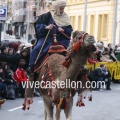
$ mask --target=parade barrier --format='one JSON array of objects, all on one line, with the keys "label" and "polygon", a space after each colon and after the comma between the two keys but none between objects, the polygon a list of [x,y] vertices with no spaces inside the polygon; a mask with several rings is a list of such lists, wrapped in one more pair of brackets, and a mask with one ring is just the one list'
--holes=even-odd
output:
[{"label": "parade barrier", "polygon": [[89,72],[90,72],[95,69],[99,67],[101,64],[105,64],[107,68],[110,72],[113,79],[116,80],[120,80],[120,62],[116,63],[117,62],[98,62],[94,64],[92,64],[86,63],[85,67],[87,68]]},{"label": "parade barrier", "polygon": [[88,70],[88,72],[90,72],[95,69],[95,64],[92,64],[86,63],[85,66]]},{"label": "parade barrier", "polygon": [[114,79],[116,80],[120,80],[120,64],[119,62],[116,66],[114,73]]},{"label": "parade barrier", "polygon": [[110,72],[112,77],[114,77],[114,72],[116,68],[116,62],[99,62],[95,64],[95,68],[98,68],[101,64],[105,64],[107,68]]}]

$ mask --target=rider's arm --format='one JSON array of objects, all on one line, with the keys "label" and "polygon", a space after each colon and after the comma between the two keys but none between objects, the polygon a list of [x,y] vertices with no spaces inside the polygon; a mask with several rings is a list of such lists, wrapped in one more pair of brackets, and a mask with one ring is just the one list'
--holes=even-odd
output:
[{"label": "rider's arm", "polygon": [[73,30],[71,25],[67,26],[61,28],[65,31],[63,32],[70,37],[71,35],[71,33]]},{"label": "rider's arm", "polygon": [[36,27],[37,32],[39,33],[48,31],[49,30],[45,29],[47,25],[43,24],[37,24]]}]

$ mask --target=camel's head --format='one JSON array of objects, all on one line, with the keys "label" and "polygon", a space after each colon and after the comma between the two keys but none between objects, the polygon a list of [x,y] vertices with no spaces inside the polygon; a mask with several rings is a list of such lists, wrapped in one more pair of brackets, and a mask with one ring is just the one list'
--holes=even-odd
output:
[{"label": "camel's head", "polygon": [[94,45],[93,45],[95,42],[94,36],[90,36],[89,34],[82,31],[76,31],[72,33],[72,42],[73,44],[72,45],[74,50],[78,52],[79,49],[80,51],[80,48],[86,48],[90,49],[91,52],[95,51],[96,49]]},{"label": "camel's head", "polygon": [[93,45],[95,42],[94,36],[90,36],[89,34],[82,31],[76,31],[72,33],[72,38],[74,43],[75,41],[75,43],[79,41],[83,42],[83,44],[84,46]]},{"label": "camel's head", "polygon": [[68,67],[70,62],[70,60],[74,55],[74,61],[77,62],[78,62],[82,65],[84,65],[88,57],[89,59],[95,50],[96,52],[96,48],[93,44],[95,43],[94,37],[89,35],[89,34],[82,31],[76,31],[72,33],[72,40],[67,52],[68,53],[64,62],[63,61],[63,66]]}]

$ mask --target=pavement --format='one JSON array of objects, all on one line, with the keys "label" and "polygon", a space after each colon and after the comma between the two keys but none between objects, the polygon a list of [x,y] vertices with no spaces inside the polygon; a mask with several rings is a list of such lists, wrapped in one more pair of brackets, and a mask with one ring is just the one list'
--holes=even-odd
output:
[{"label": "pavement", "polygon": [[[72,120],[120,120],[120,84],[114,84],[112,82],[111,87],[112,90],[105,90],[101,89],[100,91],[93,91],[92,93],[93,97],[93,101],[91,102],[85,99],[85,107],[76,107],[77,95],[74,98],[74,103],[72,113]],[[44,120],[44,105],[41,97],[34,97],[34,101],[30,108],[30,110],[24,111],[20,108],[22,108],[23,99],[22,98],[18,98],[15,100],[7,100],[0,110],[0,120]],[[65,120],[64,110],[61,113],[61,120]],[[54,112],[55,114],[55,109]]]}]

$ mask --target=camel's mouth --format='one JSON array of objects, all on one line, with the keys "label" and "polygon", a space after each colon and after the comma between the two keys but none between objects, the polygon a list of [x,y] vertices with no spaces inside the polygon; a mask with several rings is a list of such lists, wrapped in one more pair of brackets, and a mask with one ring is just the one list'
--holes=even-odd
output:
[{"label": "camel's mouth", "polygon": [[90,52],[94,53],[96,51],[96,47],[92,44],[91,44],[87,46],[87,48]]},{"label": "camel's mouth", "polygon": [[92,46],[95,42],[94,36],[86,35],[86,40],[84,41],[84,45],[87,46]]}]

